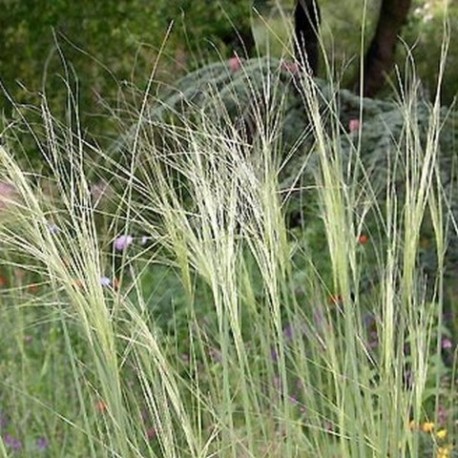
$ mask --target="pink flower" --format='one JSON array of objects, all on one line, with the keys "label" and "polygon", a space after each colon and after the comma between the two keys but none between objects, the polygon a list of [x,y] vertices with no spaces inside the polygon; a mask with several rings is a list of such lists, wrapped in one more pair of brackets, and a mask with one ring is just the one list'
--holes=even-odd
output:
[{"label": "pink flower", "polygon": [[0,211],[7,209],[8,205],[14,201],[17,196],[17,190],[15,186],[11,184],[4,181],[0,181]]},{"label": "pink flower", "polygon": [[154,440],[157,436],[157,432],[155,428],[151,427],[152,428],[148,428],[146,432],[147,438],[150,440]]},{"label": "pink flower", "polygon": [[234,73],[238,71],[242,68],[242,63],[241,59],[237,56],[232,56],[228,61],[229,67],[232,73],[233,72]]},{"label": "pink flower", "polygon": [[360,128],[361,124],[359,120],[360,119],[351,119],[349,122],[349,129],[351,133],[358,131]]},{"label": "pink flower", "polygon": [[90,186],[90,192],[92,200],[95,205],[98,205],[102,200],[106,200],[113,196],[113,191],[109,184],[105,181],[101,181],[95,183]]},{"label": "pink flower", "polygon": [[296,62],[282,61],[281,64],[281,70],[292,74],[295,75],[299,73],[300,73],[300,67],[298,63]]},{"label": "pink flower", "polygon": [[437,411],[437,413],[438,423],[442,425],[446,424],[448,420],[449,416],[448,410],[443,405],[439,405]]},{"label": "pink flower", "polygon": [[114,246],[115,250],[119,251],[123,251],[127,249],[133,242],[133,237],[130,235],[123,235],[114,240]]}]

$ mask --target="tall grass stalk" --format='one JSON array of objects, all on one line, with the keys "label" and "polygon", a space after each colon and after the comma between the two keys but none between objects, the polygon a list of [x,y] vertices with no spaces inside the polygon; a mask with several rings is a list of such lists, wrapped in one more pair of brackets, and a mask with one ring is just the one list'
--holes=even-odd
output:
[{"label": "tall grass stalk", "polygon": [[[318,158],[312,187],[319,203],[316,219],[322,222],[326,250],[316,253],[302,233],[295,241],[285,223],[285,190],[280,190],[279,173],[284,167],[284,155],[276,138],[281,114],[268,104],[276,81],[266,78],[259,114],[267,121],[252,146],[227,122],[226,129],[197,109],[194,123],[152,125],[168,142],[155,142],[139,123],[129,166],[117,166],[99,150],[116,193],[116,210],[103,215],[125,234],[140,230],[153,240],[152,248],[126,251],[120,256],[124,277],[120,288],[104,288],[99,279],[112,265],[113,252],[105,249],[111,236],[99,233],[88,175],[91,165],[87,146],[80,131],[60,125],[43,102],[42,115],[46,144],[36,138],[47,158],[58,199],[50,199],[15,160],[14,151],[0,146],[1,177],[16,185],[18,195],[7,218],[0,225],[1,238],[10,268],[16,266],[41,275],[45,292],[33,301],[19,289],[10,288],[8,305],[0,314],[12,324],[5,332],[5,343],[11,344],[21,322],[41,327],[39,315],[44,312],[59,339],[53,344],[62,352],[55,385],[71,399],[67,404],[51,398],[48,389],[22,379],[21,396],[37,400],[29,406],[40,422],[53,422],[51,456],[136,457],[150,456],[189,457],[419,456],[420,446],[416,435],[406,426],[411,418],[418,422],[424,417],[424,399],[431,358],[440,354],[440,345],[430,345],[437,336],[437,317],[442,307],[441,278],[437,282],[438,293],[429,299],[416,266],[421,228],[427,212],[432,217],[441,277],[445,241],[442,189],[438,169],[438,136],[441,128],[437,101],[431,109],[426,148],[421,147],[414,93],[405,95],[399,106],[405,125],[388,170],[382,199],[372,172],[365,168],[358,141],[349,158],[342,155],[337,101],[330,102],[331,130],[324,125],[318,102],[320,94],[312,79],[304,79],[301,92],[315,140],[312,150],[300,153]],[[379,280],[368,302],[361,284],[364,269],[357,240],[369,217],[374,217],[385,242],[375,247]],[[162,283],[171,285],[169,308],[182,307],[167,327],[160,325],[162,314],[168,314],[158,292]],[[374,353],[368,346],[364,317],[368,311],[374,317],[378,348]],[[20,380],[21,365],[33,364],[24,352],[13,352],[11,381]],[[320,266],[328,255],[330,275],[328,279]],[[399,184],[396,174],[401,165],[405,170],[405,181]],[[155,282],[152,296],[146,294],[146,282]],[[11,384],[3,384],[2,390],[12,397]],[[59,443],[59,431],[65,431],[66,440]],[[52,403],[49,410],[40,409],[40,404]],[[50,221],[60,230],[49,231]],[[8,455],[0,440],[0,453]]]}]

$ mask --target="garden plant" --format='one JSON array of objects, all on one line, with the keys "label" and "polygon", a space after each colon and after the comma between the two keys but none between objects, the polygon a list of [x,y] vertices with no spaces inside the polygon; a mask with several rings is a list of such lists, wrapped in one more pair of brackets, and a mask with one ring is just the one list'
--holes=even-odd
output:
[{"label": "garden plant", "polygon": [[[426,94],[417,73],[415,59],[408,49],[404,71],[395,68],[389,95],[376,101],[345,89],[333,76],[333,62],[324,55],[325,76],[313,76],[285,45],[283,56],[266,55],[247,58],[239,54],[197,68],[172,82],[156,79],[155,67],[137,105],[111,112],[123,132],[106,148],[86,133],[68,66],[65,117],[55,114],[44,93],[38,104],[23,106],[9,96],[13,116],[4,116],[0,150],[0,344],[0,457],[282,457],[457,457],[457,377],[458,181],[455,168],[458,149],[458,114],[455,105],[443,106],[440,83],[445,76],[449,40],[445,21],[436,92]],[[23,158],[33,148],[33,165]]]}]

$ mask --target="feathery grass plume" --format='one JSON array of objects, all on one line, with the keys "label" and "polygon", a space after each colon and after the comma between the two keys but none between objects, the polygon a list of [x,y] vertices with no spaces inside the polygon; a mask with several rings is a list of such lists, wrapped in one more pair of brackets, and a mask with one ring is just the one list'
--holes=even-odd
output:
[{"label": "feathery grass plume", "polygon": [[[109,152],[98,151],[118,207],[104,214],[113,233],[101,234],[95,219],[104,210],[93,198],[88,174],[93,165],[80,129],[58,124],[43,101],[42,112],[44,136],[36,139],[46,156],[58,199],[50,199],[18,164],[10,147],[0,147],[1,180],[15,185],[18,198],[10,203],[12,218],[0,223],[0,237],[11,266],[20,265],[42,277],[47,292],[32,300],[13,288],[8,291],[10,303],[0,313],[9,325],[6,332],[10,378],[1,386],[22,421],[31,409],[46,424],[55,425],[48,451],[52,457],[80,453],[93,457],[310,456],[423,456],[420,436],[407,427],[411,418],[416,425],[435,413],[440,396],[452,396],[454,387],[443,387],[444,378],[454,374],[440,364],[445,247],[453,248],[455,210],[453,206],[456,180],[453,170],[456,113],[418,99],[414,88],[397,102],[364,101],[332,84],[295,73],[272,58],[243,61],[239,69],[218,63],[191,74],[159,96]],[[17,341],[22,329],[42,331],[40,313],[45,313],[50,335],[32,358]],[[427,283],[419,266],[420,236],[429,222],[436,281]],[[303,198],[306,216],[301,227],[289,230],[284,220],[290,200]],[[61,403],[42,386],[37,390],[30,375],[37,372],[50,383],[50,363],[59,375],[51,387],[69,400]],[[110,288],[111,255],[120,249],[123,280],[118,288]],[[349,132],[349,121],[358,118],[360,129]],[[151,240],[151,246],[136,245],[137,238]],[[145,92],[143,107],[153,98]],[[122,237],[108,250],[116,235]]]},{"label": "feathery grass plume", "polygon": [[[157,148],[169,155],[169,161],[174,161],[174,150],[187,147],[187,130],[192,129],[197,135],[203,123],[211,124],[215,130],[223,132],[243,154],[251,154],[257,140],[274,142],[281,160],[280,181],[286,195],[290,195],[294,184],[300,179],[310,182],[317,168],[317,156],[309,154],[316,140],[310,108],[303,93],[305,76],[300,72],[292,72],[285,61],[268,58],[258,58],[241,62],[241,67],[234,73],[226,62],[213,64],[193,72],[169,87],[159,90],[159,96],[151,101],[150,106],[135,125],[115,143],[109,155],[115,157],[122,153],[128,163],[132,147],[138,138],[143,138],[146,144],[151,140]],[[405,114],[397,102],[364,99],[319,79],[315,79],[317,112],[322,123],[322,129],[338,143],[343,169],[349,174],[358,149],[358,160],[363,163],[378,197],[384,192],[390,167],[395,167],[394,179],[402,185],[405,178],[405,164],[399,162],[397,143],[405,142]],[[439,170],[452,206],[458,199],[452,196],[455,181],[454,166],[458,137],[458,115],[454,109],[437,107],[441,125],[437,140],[440,149]],[[409,103],[415,111],[414,123],[418,126],[417,140],[424,148],[427,144],[432,105],[415,92]],[[149,151],[147,147],[138,157],[148,163]],[[425,262],[433,263],[434,256],[424,255]],[[457,250],[452,242],[450,254],[453,259]],[[352,127],[356,121],[362,128],[356,132]]]},{"label": "feathery grass plume", "polygon": [[[272,346],[267,338],[261,339],[262,354],[275,353],[274,364],[263,369],[280,381],[279,428],[304,446],[303,452],[339,449],[343,456],[365,456],[370,453],[395,454],[402,448],[417,453],[419,444],[409,438],[403,426],[408,411],[420,415],[433,339],[438,337],[435,329],[441,314],[434,307],[441,294],[423,295],[423,280],[417,268],[420,231],[430,212],[438,263],[430,267],[430,273],[442,273],[444,211],[451,200],[443,188],[455,182],[453,167],[456,113],[421,100],[414,91],[399,102],[362,101],[351,94],[307,77],[285,83],[279,75],[280,63],[269,61],[263,71],[258,70],[259,61],[245,62],[235,75],[222,65],[208,67],[177,82],[177,89],[155,103],[135,128],[140,134],[135,140],[148,170],[134,186],[149,204],[138,210],[139,225],[157,233],[179,266],[192,305],[198,290],[195,274],[209,286],[218,321],[218,342],[223,343],[218,361],[223,367],[224,406],[229,410],[234,400],[230,378],[233,360],[240,371],[244,425],[249,439],[255,431],[249,412],[259,412],[263,402],[252,397],[257,375],[251,372],[242,325],[244,312],[263,329],[271,329]],[[302,253],[309,261],[293,257],[285,228],[279,176],[290,184],[301,180],[302,188],[313,189],[320,205],[317,217],[324,221],[324,235],[330,258],[332,278],[329,287],[338,292],[342,302],[335,312],[321,311],[320,323],[328,330],[322,335],[313,316],[299,304],[289,288],[295,273],[291,262],[309,265],[307,285],[318,298],[316,283],[321,281],[312,268],[320,262],[309,252]],[[310,364],[303,360],[305,348],[298,342],[295,374],[310,390],[303,403],[310,415],[303,423],[309,434],[299,435],[292,424],[293,408],[285,402],[291,381],[290,354],[282,335],[285,317],[304,323],[307,349],[313,356]],[[366,296],[362,283],[365,267],[356,249],[359,232],[365,227],[374,232],[375,253],[377,280],[371,279],[377,296]],[[367,350],[362,310],[369,306],[378,330],[378,355]],[[231,414],[219,419],[222,440],[236,453],[236,443],[229,440],[237,429]],[[238,127],[245,113],[253,114],[255,136]],[[255,282],[261,282],[263,307],[270,312],[268,322],[256,304]],[[359,132],[346,132],[346,126],[362,110]],[[289,143],[287,133],[290,118],[302,125]],[[324,417],[336,441],[324,447]],[[317,377],[326,389],[326,397],[321,400],[314,384]],[[417,379],[407,382],[405,360]],[[395,432],[386,433],[385,422],[396,425]],[[237,293],[244,284],[249,303]],[[291,443],[286,443],[283,453],[290,457]],[[411,347],[409,356],[404,351],[407,344]],[[328,369],[316,372],[319,364]],[[153,141],[157,132],[162,141]],[[129,133],[122,141],[129,143]],[[257,335],[257,327],[249,335]]]},{"label": "feathery grass plume", "polygon": [[[2,241],[11,263],[38,274],[47,285],[47,293],[30,305],[26,297],[12,296],[11,313],[18,313],[17,319],[28,320],[36,314],[29,305],[51,317],[50,327],[61,336],[59,344],[54,344],[66,358],[66,362],[59,359],[62,368],[67,367],[58,390],[65,399],[70,398],[69,406],[51,404],[49,415],[61,420],[61,426],[70,425],[73,432],[73,448],[79,442],[79,435],[85,436],[84,447],[90,456],[141,456],[139,440],[143,443],[140,416],[131,424],[137,435],[131,433],[124,397],[128,391],[128,380],[123,378],[119,342],[114,335],[124,335],[128,339],[131,331],[121,332],[123,298],[113,297],[108,291],[103,291],[100,282],[103,263],[107,261],[106,256],[101,250],[94,219],[95,214],[83,162],[84,150],[87,146],[81,137],[74,138],[73,133],[58,124],[43,105],[43,123],[46,127],[47,155],[54,183],[59,195],[59,201],[49,200],[33,182],[31,174],[22,171],[11,152],[1,147],[2,175],[15,182],[19,203],[11,210],[16,218],[1,226]],[[108,416],[95,423],[89,399],[100,395],[106,404]],[[7,387],[11,395],[18,387],[38,405],[42,402],[33,391],[32,377]],[[51,217],[53,222],[51,227],[49,221]]]}]

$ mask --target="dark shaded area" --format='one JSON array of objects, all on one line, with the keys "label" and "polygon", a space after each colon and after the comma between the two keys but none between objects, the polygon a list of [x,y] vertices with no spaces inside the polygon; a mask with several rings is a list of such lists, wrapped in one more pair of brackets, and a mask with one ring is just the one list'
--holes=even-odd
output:
[{"label": "dark shaded area", "polygon": [[[394,62],[396,45],[399,33],[407,18],[411,4],[411,0],[382,0],[381,7],[375,34],[366,53],[364,60],[364,77],[362,83],[362,92],[365,97],[373,97],[383,86],[389,73],[392,69]],[[295,29],[295,55],[298,61],[313,75],[317,74],[319,59],[319,40],[320,12],[318,0],[297,0],[294,13]],[[359,80],[356,86],[357,93],[361,91]]]},{"label": "dark shaded area", "polygon": [[240,56],[246,57],[248,58],[253,57],[255,48],[255,41],[250,23],[244,25],[244,27],[222,35],[221,40],[224,44],[228,48],[233,50],[234,53]]},{"label": "dark shaded area", "polygon": [[[367,97],[373,97],[383,86],[394,64],[395,52],[396,45],[401,28],[405,24],[411,5],[411,0],[383,0],[382,3],[375,34],[366,53],[364,61],[364,77],[363,81],[362,94]],[[356,85],[357,92],[361,91],[359,80]]]},{"label": "dark shaded area", "polygon": [[297,0],[294,13],[295,31],[295,55],[297,59],[307,70],[312,76],[317,74],[319,59],[319,37],[320,15],[320,11],[317,0]]}]

